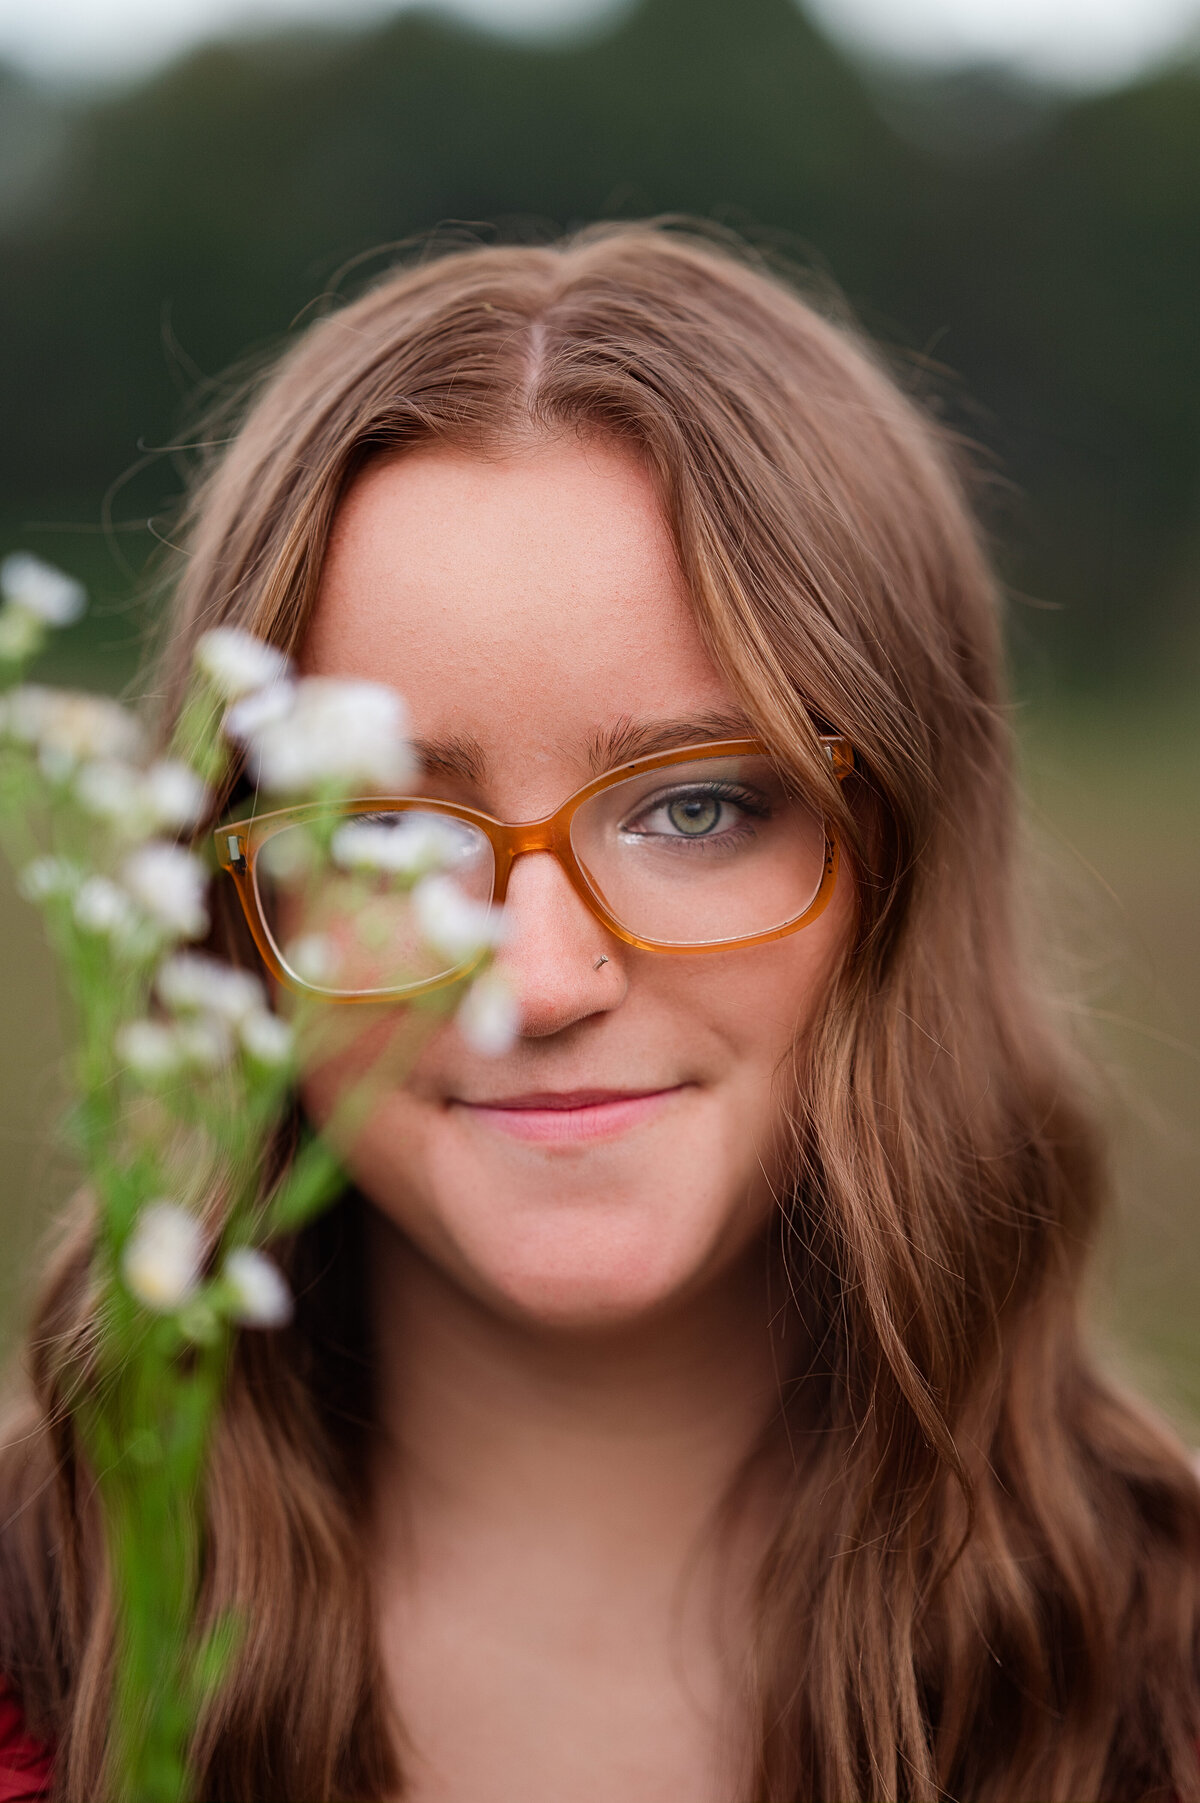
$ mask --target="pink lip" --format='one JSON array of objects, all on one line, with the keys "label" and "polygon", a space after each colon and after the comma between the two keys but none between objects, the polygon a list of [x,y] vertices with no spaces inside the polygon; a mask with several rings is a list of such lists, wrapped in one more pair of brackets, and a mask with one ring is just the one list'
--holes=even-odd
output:
[{"label": "pink lip", "polygon": [[549,1092],[502,1098],[490,1103],[459,1102],[476,1120],[516,1139],[540,1143],[571,1142],[613,1136],[653,1116],[682,1086],[641,1092],[592,1090]]}]

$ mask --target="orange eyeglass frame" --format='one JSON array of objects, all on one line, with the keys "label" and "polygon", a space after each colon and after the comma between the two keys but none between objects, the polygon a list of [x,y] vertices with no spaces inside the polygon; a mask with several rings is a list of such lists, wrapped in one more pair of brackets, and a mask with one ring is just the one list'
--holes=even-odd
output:
[{"label": "orange eyeglass frame", "polygon": [[[554,856],[576,892],[603,926],[623,943],[641,950],[690,955],[743,948],[774,941],[812,923],[824,910],[835,888],[839,861],[838,841],[826,823],[824,864],[818,888],[806,910],[782,926],[742,938],[687,944],[648,940],[631,933],[612,914],[576,857],[569,835],[574,814],[590,797],[634,775],[701,759],[771,754],[759,739],[745,738],[706,742],[635,759],[601,775],[570,796],[556,811],[533,822],[504,823],[476,809],[428,798],[371,796],[336,803],[338,812],[350,816],[392,810],[417,810],[461,820],[481,830],[491,842],[495,863],[492,904],[503,904],[514,860],[523,855],[545,852]],[[392,990],[340,995],[297,983],[281,962],[268,933],[258,902],[253,868],[260,848],[279,829],[327,814],[328,804],[317,802],[260,814],[214,829],[218,864],[233,877],[240,904],[257,948],[272,976],[287,988],[342,1003],[375,1002],[419,996],[462,979],[464,968]],[[839,782],[855,768],[850,742],[841,734],[820,734],[819,741]]]}]

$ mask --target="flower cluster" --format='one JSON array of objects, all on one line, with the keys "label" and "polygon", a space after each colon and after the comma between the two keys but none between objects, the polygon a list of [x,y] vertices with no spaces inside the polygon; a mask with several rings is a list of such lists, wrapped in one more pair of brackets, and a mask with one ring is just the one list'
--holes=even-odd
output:
[{"label": "flower cluster", "polygon": [[405,731],[405,709],[396,692],[375,683],[312,677],[297,682],[279,681],[236,702],[226,718],[226,732],[244,748],[248,766],[261,788],[284,796],[362,786],[372,791],[396,791],[411,783],[417,769]]},{"label": "flower cluster", "polygon": [[111,699],[23,684],[0,694],[0,753],[7,752],[24,801],[34,803],[40,783],[60,846],[29,859],[19,880],[28,899],[68,909],[79,931],[104,940],[127,962],[143,962],[178,937],[197,937],[207,929],[206,873],[200,861],[171,837],[196,827],[210,803],[205,785],[189,766],[169,757],[146,763],[143,731],[134,716]]},{"label": "flower cluster", "polygon": [[123,1064],[143,1085],[153,1088],[185,1071],[215,1072],[227,1068],[239,1053],[257,1065],[273,1070],[289,1067],[294,1057],[294,1035],[288,1023],[269,1009],[264,987],[257,977],[198,952],[175,952],[158,969],[153,991],[164,1012],[160,1018],[141,1017],[127,1021],[118,1029],[114,1045]]},{"label": "flower cluster", "polygon": [[67,782],[83,765],[96,761],[106,763],[138,756],[144,740],[139,724],[127,710],[107,698],[27,684],[10,689],[2,698],[0,728],[8,739],[36,751],[44,776],[55,782]]},{"label": "flower cluster", "polygon": [[[341,958],[407,957],[450,978],[421,1002],[430,1023],[456,1005],[458,1029],[481,1056],[504,1053],[520,1031],[517,999],[493,959],[504,938],[502,914],[469,894],[479,843],[462,824],[432,812],[346,813],[349,800],[403,792],[417,772],[401,699],[380,684],[297,676],[285,654],[236,627],[218,627],[199,640],[192,683],[167,753],[156,752],[136,715],[112,700],[25,682],[25,668],[50,628],[72,624],[84,609],[80,585],[24,553],[0,563],[0,831],[24,895],[41,909],[79,1020],[74,1121],[80,1158],[96,1201],[97,1372],[84,1434],[103,1510],[113,1510],[114,1592],[121,1632],[115,1695],[131,1672],[158,1676],[117,1738],[118,1793],[163,1803],[184,1803],[198,1659],[207,1656],[197,1631],[205,1449],[220,1404],[230,1337],[238,1328],[281,1328],[294,1309],[285,1276],[266,1249],[332,1200],[345,1185],[333,1142],[310,1133],[279,1176],[267,1156],[295,1092]],[[286,960],[301,987],[280,1012],[260,977],[205,950],[212,920],[205,838],[238,762],[276,803],[304,804],[304,830],[279,834],[274,869],[294,923]],[[173,1587],[178,1627],[168,1630],[154,1599]],[[370,1073],[350,1100],[359,1111],[370,1098]]]},{"label": "flower cluster", "polygon": [[132,963],[141,963],[174,939],[201,937],[209,925],[206,905],[207,873],[198,858],[175,843],[149,841],[124,859],[113,876],[89,871],[79,862],[54,853],[36,857],[19,873],[20,890],[30,901],[68,905],[75,926],[85,934],[106,940],[116,955]]},{"label": "flower cluster", "polygon": [[[214,812],[214,782],[231,755],[240,756],[260,788],[291,801],[319,797],[331,804],[323,865],[356,880],[383,879],[403,896],[419,938],[445,967],[472,973],[457,1013],[458,1028],[478,1053],[494,1057],[510,1048],[520,1027],[517,997],[491,959],[505,936],[501,912],[470,897],[455,878],[478,852],[473,835],[457,821],[429,812],[379,819],[338,816],[336,802],[355,791],[396,793],[417,773],[402,700],[381,684],[296,675],[286,654],[237,627],[217,627],[199,640],[191,714],[212,742],[153,757],[137,716],[108,698],[15,681],[45,628],[75,621],[83,609],[83,591],[71,579],[23,553],[0,565],[0,657],[10,668],[9,687],[0,687],[0,750],[27,808],[36,796],[50,820],[50,842],[20,866],[19,887],[56,924],[58,943],[79,945],[91,988],[76,998],[85,1010],[105,990],[120,1000],[110,1037],[114,1076],[165,1107],[164,1147],[176,1118],[203,1121],[215,1146],[237,1136],[236,1122],[260,1117],[263,1097],[276,1104],[299,1067],[296,1026],[273,1010],[261,979],[195,948],[209,931],[208,868],[186,841]],[[137,1209],[119,1266],[128,1289],[146,1308],[194,1319],[205,1251],[199,1217],[155,1192]],[[254,1246],[237,1244],[203,1292],[235,1320],[265,1323],[284,1314],[278,1275]],[[340,951],[328,933],[310,929],[291,942],[286,958],[295,975],[318,991],[334,983]],[[312,880],[314,838],[293,835],[294,883]],[[170,1161],[162,1147],[154,1174],[169,1183]]]},{"label": "flower cluster", "polygon": [[381,871],[416,879],[451,867],[474,856],[474,838],[452,818],[442,818],[432,814],[415,814],[385,826],[366,820],[351,819],[337,827],[330,844],[332,860],[341,868]]},{"label": "flower cluster", "polygon": [[216,1279],[204,1289],[202,1281],[206,1247],[202,1225],[195,1215],[171,1200],[159,1199],[144,1205],[122,1256],[122,1273],[129,1291],[153,1314],[173,1314],[188,1308],[200,1315],[197,1304],[207,1303],[206,1315],[215,1321],[218,1304],[238,1324],[264,1328],[284,1325],[292,1316],[292,1299],[279,1268],[259,1249],[242,1245],[229,1252]]},{"label": "flower cluster", "polygon": [[86,594],[81,584],[28,553],[14,553],[0,562],[0,664],[21,664],[41,648],[47,627],[67,627],[80,618],[86,607]]},{"label": "flower cluster", "polygon": [[[226,706],[222,727],[261,789],[287,800],[313,793],[331,802],[359,791],[397,794],[412,783],[419,768],[407,735],[407,712],[399,695],[379,683],[322,677],[296,677],[287,657],[239,629],[226,627],[205,634],[197,650],[197,669]],[[351,873],[382,873],[410,890],[411,916],[425,944],[455,968],[475,968],[488,960],[504,939],[502,912],[470,899],[451,873],[475,854],[474,837],[452,818],[425,813],[383,824],[351,817],[331,827],[327,851],[333,866]],[[511,1048],[519,1030],[518,999],[501,973],[488,965],[467,991],[458,1015],[458,1026],[473,1048],[489,1057]],[[305,930],[289,942],[284,961],[297,978],[320,991],[334,985],[342,958],[328,933]],[[294,868],[289,875],[298,889],[314,876],[314,842],[294,832],[288,836]],[[277,853],[275,875],[286,876]]]}]

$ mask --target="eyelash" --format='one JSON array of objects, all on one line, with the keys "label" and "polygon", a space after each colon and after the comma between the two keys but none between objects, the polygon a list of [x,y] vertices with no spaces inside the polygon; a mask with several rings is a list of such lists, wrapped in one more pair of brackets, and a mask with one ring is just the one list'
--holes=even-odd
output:
[{"label": "eyelash", "polygon": [[[755,792],[735,783],[713,780],[704,783],[691,782],[647,798],[634,818],[640,819],[682,798],[701,796],[729,802],[738,807],[751,819],[770,820],[773,812],[771,805]],[[363,823],[394,825],[403,816],[393,811],[381,810],[359,816]],[[728,845],[738,834],[738,828],[715,835],[697,836],[691,843],[695,845]],[[664,839],[678,838],[680,843],[689,843],[686,835],[661,834]]]},{"label": "eyelash", "polygon": [[[753,792],[733,783],[712,781],[705,783],[691,783],[650,797],[640,806],[635,819],[640,819],[683,798],[702,797],[731,802],[741,808],[745,814],[755,819],[770,819],[772,810],[769,805]],[[726,832],[718,838],[697,835],[694,844],[728,842],[733,834]],[[679,835],[681,842],[686,842],[686,835]],[[675,835],[661,835],[668,838]]]}]

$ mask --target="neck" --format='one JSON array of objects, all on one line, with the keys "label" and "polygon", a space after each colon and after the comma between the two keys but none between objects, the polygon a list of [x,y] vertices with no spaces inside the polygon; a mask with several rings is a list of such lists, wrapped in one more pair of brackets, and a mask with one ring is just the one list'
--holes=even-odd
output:
[{"label": "neck", "polygon": [[367,1245],[380,1427],[372,1476],[380,1549],[389,1565],[409,1541],[421,1562],[431,1537],[552,1544],[586,1567],[612,1563],[634,1584],[651,1571],[679,1575],[776,1409],[784,1349],[772,1340],[764,1262],[758,1249],[698,1296],[636,1324],[596,1331],[560,1330],[503,1316],[447,1279],[380,1215],[369,1209]]},{"label": "neck", "polygon": [[777,1406],[784,1348],[772,1345],[764,1260],[756,1252],[685,1304],[621,1329],[568,1332],[505,1316],[452,1283],[370,1208],[367,1235],[379,1422],[371,1474],[375,1584],[384,1670],[406,1732],[414,1803],[522,1795],[532,1799],[685,1796],[707,1803],[746,1792],[753,1758],[753,1593],[772,1514],[773,1488],[764,1479],[737,1488],[737,1509],[720,1509]]}]

